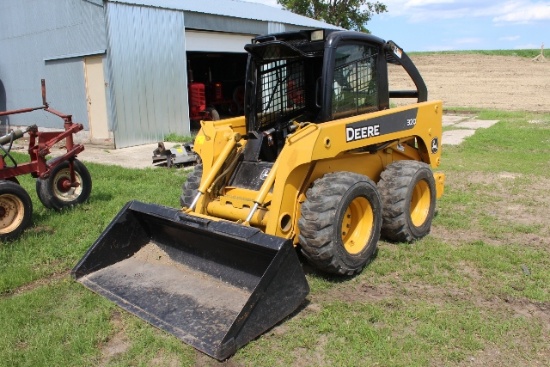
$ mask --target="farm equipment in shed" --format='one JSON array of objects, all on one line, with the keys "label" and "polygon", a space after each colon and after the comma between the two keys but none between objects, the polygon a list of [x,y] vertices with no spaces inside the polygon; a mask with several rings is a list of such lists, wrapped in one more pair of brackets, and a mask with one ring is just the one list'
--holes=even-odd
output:
[{"label": "farm equipment in shed", "polygon": [[[17,176],[31,174],[36,180],[36,192],[43,205],[49,209],[60,210],[87,201],[91,192],[91,178],[86,166],[75,157],[84,150],[84,146],[73,142],[73,135],[83,129],[82,124],[76,124],[72,122],[72,116],[64,114],[49,107],[46,98],[45,80],[41,80],[43,106],[7,111],[0,111],[0,116],[5,116],[43,110],[61,118],[64,123],[64,131],[39,132],[37,126],[33,125],[24,130],[18,130],[12,131],[0,138],[0,149],[2,153],[0,160],[0,241],[16,239],[30,224],[32,220],[32,202],[30,196],[19,184]],[[28,153],[30,157],[30,162],[18,163],[11,153],[14,141],[23,138],[26,133],[28,137]],[[52,159],[47,159],[53,146],[63,141],[66,152]]]},{"label": "farm equipment in shed", "polygon": [[[122,307],[213,357],[222,361],[296,310],[308,294],[309,288],[295,248],[320,271],[342,275],[356,275],[372,260],[381,234],[391,241],[413,241],[429,234],[437,198],[443,194],[444,174],[431,172],[441,163],[442,105],[440,101],[428,102],[426,85],[409,57],[393,42],[357,32],[317,30],[284,33],[258,37],[244,47],[249,54],[245,98],[245,116],[215,121],[202,121],[193,148],[202,159],[184,184],[181,198],[182,210],[133,201],[122,209],[72,271],[73,277],[90,289],[110,299]],[[390,90],[388,86],[388,63],[401,65],[415,84],[416,90]],[[390,108],[390,98],[415,98],[416,102],[404,107]]]},{"label": "farm equipment in shed", "polygon": [[189,99],[189,110],[190,120],[194,121],[205,120],[219,120],[220,118],[218,111],[212,106],[212,102],[209,101],[207,105],[206,92],[206,86],[204,83],[196,82],[191,82],[188,87]]},{"label": "farm equipment in shed", "polygon": [[[189,114],[190,120],[194,123],[200,121],[219,120],[222,113],[225,116],[236,116],[242,109],[244,94],[244,89],[241,83],[236,84],[228,80],[228,85],[223,82],[213,80],[213,73],[209,66],[207,70],[202,66],[201,81],[195,80],[193,69],[190,60],[188,60],[188,76],[189,82],[188,86],[189,108]],[[231,94],[231,98],[226,96]],[[194,65],[198,64],[197,60]]]}]

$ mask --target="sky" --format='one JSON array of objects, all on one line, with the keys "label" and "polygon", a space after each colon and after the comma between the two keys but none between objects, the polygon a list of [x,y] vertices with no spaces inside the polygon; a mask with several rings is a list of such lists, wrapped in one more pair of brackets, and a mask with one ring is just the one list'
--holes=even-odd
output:
[{"label": "sky", "polygon": [[[406,51],[486,50],[505,49],[539,49],[544,42],[545,50],[550,49],[550,0],[508,0],[502,1],[488,0],[378,0],[387,6],[389,12],[373,16],[366,26],[373,34],[383,39],[392,40]],[[280,7],[275,0],[246,0],[276,7]]]}]

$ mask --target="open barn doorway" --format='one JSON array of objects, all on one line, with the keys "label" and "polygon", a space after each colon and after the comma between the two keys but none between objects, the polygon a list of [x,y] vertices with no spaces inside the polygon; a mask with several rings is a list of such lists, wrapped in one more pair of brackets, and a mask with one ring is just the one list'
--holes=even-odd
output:
[{"label": "open barn doorway", "polygon": [[189,111],[191,123],[191,130],[198,129],[198,124],[201,119],[213,119],[237,116],[244,114],[244,86],[247,58],[247,53],[187,52],[187,69],[189,85]]}]

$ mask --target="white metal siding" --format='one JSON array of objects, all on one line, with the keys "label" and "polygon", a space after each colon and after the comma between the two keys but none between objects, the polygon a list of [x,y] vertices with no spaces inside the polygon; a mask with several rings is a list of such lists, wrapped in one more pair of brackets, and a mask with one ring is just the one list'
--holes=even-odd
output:
[{"label": "white metal siding", "polygon": [[250,43],[254,35],[244,35],[215,32],[185,31],[186,51],[226,52],[245,53],[244,46]]},{"label": "white metal siding", "polygon": [[111,114],[116,147],[120,148],[163,140],[164,135],[171,133],[185,135],[190,133],[188,119],[186,66],[183,12],[156,8],[133,6],[108,2],[107,7],[107,21],[109,45],[108,53],[110,74]]},{"label": "white metal siding", "polygon": [[281,33],[286,31],[286,29],[285,24],[276,22],[268,22],[268,33]]}]

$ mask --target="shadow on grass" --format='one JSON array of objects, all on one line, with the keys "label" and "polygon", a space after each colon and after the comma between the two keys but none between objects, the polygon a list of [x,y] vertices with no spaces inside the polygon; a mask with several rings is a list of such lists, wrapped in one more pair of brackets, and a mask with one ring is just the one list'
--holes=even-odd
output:
[{"label": "shadow on grass", "polygon": [[373,255],[363,269],[354,274],[350,275],[345,275],[331,274],[324,272],[308,262],[304,255],[297,248],[297,253],[303,269],[305,274],[307,276],[326,281],[332,284],[337,284],[346,283],[353,279],[361,274],[362,270],[370,265],[377,258],[379,250],[377,248]]}]

